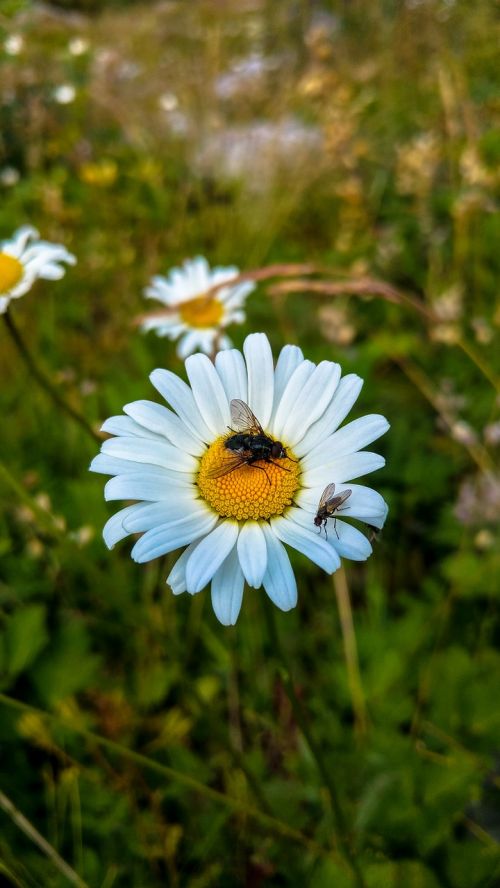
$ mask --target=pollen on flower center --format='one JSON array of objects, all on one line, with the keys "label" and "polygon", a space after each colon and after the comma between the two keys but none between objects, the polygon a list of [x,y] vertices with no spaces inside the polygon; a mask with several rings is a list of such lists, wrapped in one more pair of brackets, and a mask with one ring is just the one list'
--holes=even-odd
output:
[{"label": "pollen on flower center", "polygon": [[224,312],[223,304],[214,297],[208,297],[205,295],[201,295],[180,304],[179,311],[182,320],[191,327],[196,328],[204,328],[216,326],[220,323]]},{"label": "pollen on flower center", "polygon": [[23,275],[23,265],[15,258],[5,253],[0,252],[0,294],[5,293],[12,289],[21,279]]},{"label": "pollen on flower center", "polygon": [[[269,463],[262,460],[252,465],[244,464],[220,477],[209,477],[209,473],[215,468],[223,465],[231,456],[231,452],[224,446],[228,436],[222,436],[212,443],[202,457],[197,481],[201,494],[211,507],[222,516],[241,520],[250,519],[268,519],[274,516],[283,514],[284,510],[291,505],[294,496],[299,487],[300,464],[289,459],[282,459]],[[288,449],[292,459],[296,459]]]}]

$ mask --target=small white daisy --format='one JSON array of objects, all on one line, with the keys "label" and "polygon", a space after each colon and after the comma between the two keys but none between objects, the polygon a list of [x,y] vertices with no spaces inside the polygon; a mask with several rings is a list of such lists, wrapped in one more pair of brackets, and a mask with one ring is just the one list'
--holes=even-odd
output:
[{"label": "small white daisy", "polygon": [[4,51],[9,55],[14,56],[20,54],[24,47],[24,40],[21,34],[13,34],[8,36],[5,40],[3,44]]},{"label": "small white daisy", "polygon": [[70,104],[76,99],[76,89],[74,85],[69,83],[64,83],[54,88],[52,95],[55,101],[59,104],[65,105]]},{"label": "small white daisy", "polygon": [[89,42],[86,38],[80,37],[72,37],[68,44],[68,48],[71,55],[76,56],[80,56],[84,54],[88,51],[89,47]]},{"label": "small white daisy", "polygon": [[161,301],[166,308],[141,318],[141,328],[145,331],[154,330],[160,336],[165,336],[172,340],[179,340],[177,351],[182,360],[198,350],[210,355],[215,350],[231,348],[231,341],[223,331],[230,323],[242,323],[245,319],[243,308],[246,298],[256,285],[251,282],[245,282],[219,289],[213,294],[207,295],[212,287],[238,277],[239,271],[235,266],[211,268],[205,258],[200,256],[184,261],[182,268],[173,268],[167,277],[159,275],[153,277],[150,285],[144,291],[144,296]]},{"label": "small white daisy", "polygon": [[7,310],[10,300],[18,298],[28,292],[38,278],[57,280],[64,276],[65,270],[61,263],[72,265],[76,264],[76,258],[66,250],[64,246],[39,240],[39,233],[35,228],[26,225],[18,229],[10,240],[0,241],[0,314]]},{"label": "small white daisy", "polygon": [[[361,449],[384,433],[389,423],[380,415],[364,416],[338,429],[359,395],[363,380],[352,373],[341,379],[340,365],[325,360],[316,366],[294,345],[283,347],[275,368],[268,338],[262,333],[247,336],[242,353],[234,349],[218,352],[214,365],[206,355],[195,354],[184,362],[190,386],[169,370],[157,369],[151,375],[152,383],[172,409],[144,399],[124,406],[125,415],[109,418],[101,428],[115,437],[106,440],[90,468],[94,471],[115,476],[105,485],[106,500],[138,500],[112,516],[102,532],[109,549],[129,534],[142,533],[132,550],[133,559],[143,563],[187,545],[167,579],[175,595],[186,591],[195,595],[209,583],[215,614],[224,625],[235,624],[240,610],[245,580],[253,588],[263,587],[273,602],[285,612],[296,605],[298,588],[284,543],[301,552],[330,574],[339,569],[341,556],[364,561],[371,552],[370,542],[360,530],[335,515],[327,537],[314,525],[318,504],[326,484],[335,483],[337,494],[350,490],[343,515],[381,528],[388,508],[379,493],[350,481],[385,465],[382,456]],[[235,418],[235,399],[251,410],[267,436],[282,443],[287,455],[252,465],[237,459],[238,453],[228,445],[236,432],[227,429]]]}]

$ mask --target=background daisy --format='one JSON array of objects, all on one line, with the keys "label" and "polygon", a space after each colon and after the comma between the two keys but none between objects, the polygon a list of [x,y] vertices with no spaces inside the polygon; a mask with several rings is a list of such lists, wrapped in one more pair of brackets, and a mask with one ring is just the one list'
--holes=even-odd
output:
[{"label": "background daisy", "polygon": [[246,299],[256,286],[251,282],[245,282],[229,287],[222,288],[211,295],[207,295],[208,291],[216,285],[235,278],[240,273],[236,266],[210,268],[206,258],[200,256],[185,261],[182,267],[172,269],[167,277],[156,275],[145,291],[145,297],[161,301],[167,309],[144,317],[141,321],[141,328],[145,331],[153,330],[160,336],[165,336],[172,340],[178,340],[177,353],[182,359],[198,350],[208,354],[231,346],[231,341],[223,331],[232,323],[242,323],[245,319],[243,308]]},{"label": "background daisy", "polygon": [[76,259],[64,246],[40,240],[38,231],[31,226],[27,225],[18,229],[10,240],[0,241],[0,313],[6,312],[10,300],[21,297],[30,290],[35,281],[39,278],[50,280],[58,280],[64,276],[65,270],[61,263],[72,265],[76,264]]},{"label": "background daisy", "polygon": [[[245,580],[252,588],[263,586],[274,603],[285,612],[297,603],[297,584],[285,545],[301,552],[330,574],[340,566],[340,556],[362,561],[369,556],[372,546],[364,534],[345,520],[336,520],[336,532],[326,538],[318,533],[313,521],[324,484],[333,480],[341,492],[347,483],[384,465],[383,457],[361,449],[387,431],[388,423],[381,415],[364,416],[337,430],[357,398],[363,381],[353,373],[341,379],[340,365],[326,360],[317,365],[307,360],[297,346],[284,346],[274,367],[270,345],[265,334],[252,334],[245,339],[242,355],[237,349],[219,352],[214,365],[204,354],[193,355],[185,361],[190,386],[168,370],[154,370],[150,380],[172,409],[149,401],[137,401],[125,406],[125,415],[106,420],[102,429],[116,437],[104,442],[100,454],[92,461],[91,470],[116,476],[105,485],[106,500],[139,500],[111,517],[103,532],[109,548],[131,533],[143,533],[131,551],[135,561],[145,562],[187,545],[167,579],[175,595],[185,591],[195,595],[211,582],[212,605],[220,622],[234,625],[240,611]],[[231,453],[225,443],[232,434],[230,400],[240,399],[249,405],[267,435],[283,443],[289,458],[260,463],[260,469],[245,463],[225,473],[216,474]],[[348,516],[381,528],[388,509],[381,496],[369,488],[351,484]]]}]

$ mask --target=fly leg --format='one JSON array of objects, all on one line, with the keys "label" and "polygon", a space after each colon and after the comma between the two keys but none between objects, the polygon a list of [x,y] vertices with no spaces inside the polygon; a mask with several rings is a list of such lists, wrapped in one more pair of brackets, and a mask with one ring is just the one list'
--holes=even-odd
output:
[{"label": "fly leg", "polygon": [[248,463],[249,467],[253,468],[258,469],[264,472],[268,481],[268,483],[271,487],[271,482],[267,473],[264,467],[256,465],[255,463],[248,461]]},{"label": "fly leg", "polygon": [[270,463],[276,466],[282,470],[288,472],[292,471],[281,465],[273,460],[269,458],[270,459],[266,459],[266,462]]}]

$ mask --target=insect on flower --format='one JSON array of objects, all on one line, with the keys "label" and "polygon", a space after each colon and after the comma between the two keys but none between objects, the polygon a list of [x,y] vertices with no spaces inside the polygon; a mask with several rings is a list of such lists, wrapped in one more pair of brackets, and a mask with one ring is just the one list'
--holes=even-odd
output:
[{"label": "insect on flower", "polygon": [[[358,396],[363,381],[353,373],[341,378],[341,367],[330,361],[308,362],[296,345],[284,345],[275,364],[266,334],[254,333],[246,337],[242,352],[228,348],[217,353],[214,364],[205,354],[192,354],[185,363],[189,385],[169,370],[156,369],[150,379],[168,406],[144,399],[125,404],[125,414],[108,418],[102,428],[112,436],[104,441],[91,466],[92,471],[112,476],[104,488],[107,501],[126,500],[127,504],[109,518],[102,534],[109,549],[131,534],[142,534],[135,542],[131,554],[136,562],[145,563],[181,548],[167,581],[174,594],[197,594],[210,584],[213,609],[221,624],[234,626],[241,609],[245,581],[253,589],[262,589],[283,612],[297,605],[297,582],[287,551],[290,546],[330,575],[340,567],[341,557],[364,562],[373,551],[366,535],[338,516],[337,532],[327,539],[315,531],[314,520],[325,478],[335,478],[339,492],[350,482],[349,516],[381,528],[387,516],[387,505],[377,491],[353,481],[385,465],[381,455],[362,449],[388,430],[387,419],[374,413],[342,425]],[[234,414],[242,402],[247,416],[245,424]],[[226,461],[236,457],[239,465],[233,471]],[[264,471],[249,471],[247,465]],[[219,475],[222,464],[226,474]]]},{"label": "insect on flower", "polygon": [[288,455],[282,443],[273,439],[266,435],[261,425],[247,404],[239,399],[232,399],[230,403],[231,420],[232,424],[230,430],[235,433],[228,437],[224,447],[232,453],[220,465],[216,466],[208,472],[208,477],[217,478],[226,475],[245,464],[265,472],[269,483],[271,483],[264,467],[255,464],[259,461],[272,464],[285,471],[290,470],[274,461],[278,459],[287,459],[294,462]]},{"label": "insect on flower", "polygon": [[[333,517],[334,513],[346,510],[341,508],[344,502],[351,496],[352,490],[350,489],[345,490],[338,494],[335,494],[335,483],[330,483],[324,490],[318,505],[317,513],[314,519],[315,526],[320,527],[319,534],[324,527],[325,533],[325,538],[328,538],[326,527],[328,518]],[[334,529],[338,539],[338,534],[336,528],[336,518],[334,517]]]}]

